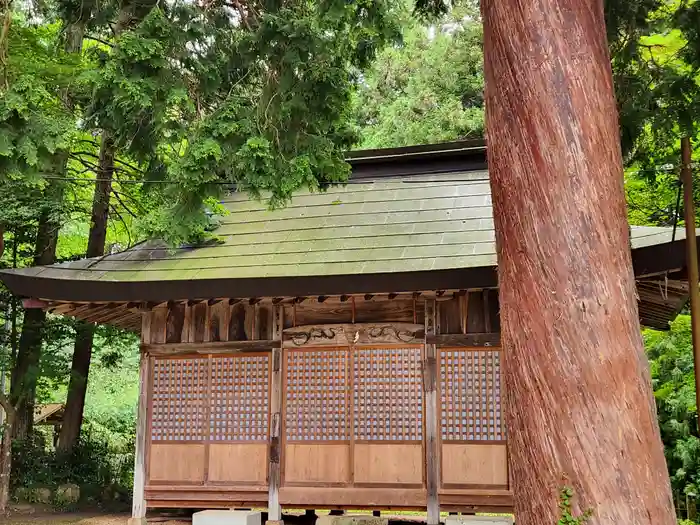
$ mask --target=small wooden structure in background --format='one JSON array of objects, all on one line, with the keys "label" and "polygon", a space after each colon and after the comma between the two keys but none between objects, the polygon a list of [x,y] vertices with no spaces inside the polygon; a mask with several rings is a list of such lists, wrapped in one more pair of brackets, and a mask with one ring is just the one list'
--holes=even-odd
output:
[{"label": "small wooden structure in background", "polygon": [[[299,194],[288,208],[272,212],[243,195],[233,194],[224,201],[230,212],[216,232],[224,243],[172,251],[156,243],[145,243],[121,254],[52,266],[3,272],[0,277],[13,291],[56,314],[70,315],[95,323],[108,323],[141,332],[142,349],[133,518],[143,518],[147,508],[268,506],[270,520],[280,520],[282,508],[427,509],[429,524],[438,523],[440,511],[508,511],[512,505],[507,438],[502,413],[504,355],[500,346],[500,325],[493,223],[484,145],[461,142],[423,147],[359,152],[349,158],[354,171],[350,185],[317,194]],[[670,228],[632,228],[632,247],[643,323],[664,329],[686,300],[684,239],[672,241]]]},{"label": "small wooden structure in background", "polygon": [[63,421],[63,419],[65,408],[65,404],[61,403],[50,403],[46,404],[38,405],[35,408],[34,426],[53,426],[52,446],[56,447],[58,443],[58,438]]}]

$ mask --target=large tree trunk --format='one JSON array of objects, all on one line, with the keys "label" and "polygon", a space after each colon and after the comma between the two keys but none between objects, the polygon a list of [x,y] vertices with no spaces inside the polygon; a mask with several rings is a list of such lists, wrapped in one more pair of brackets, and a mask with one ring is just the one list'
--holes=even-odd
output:
[{"label": "large tree trunk", "polygon": [[483,0],[487,121],[490,172],[497,239],[506,385],[506,412],[517,525],[555,524],[560,516],[558,491],[567,484],[575,490],[575,509],[594,512],[588,524],[669,525],[676,523],[639,324],[630,252],[617,117],[601,0]]},{"label": "large tree trunk", "polygon": [[[58,449],[64,452],[70,451],[78,442],[83,419],[84,406],[94,337],[94,325],[82,323],[78,326],[75,344],[65,412],[59,438]],[[100,151],[99,168],[95,185],[90,229],[86,257],[99,257],[104,255],[108,221],[108,215],[114,169],[114,146],[109,131],[104,130],[102,136],[102,142]]]}]

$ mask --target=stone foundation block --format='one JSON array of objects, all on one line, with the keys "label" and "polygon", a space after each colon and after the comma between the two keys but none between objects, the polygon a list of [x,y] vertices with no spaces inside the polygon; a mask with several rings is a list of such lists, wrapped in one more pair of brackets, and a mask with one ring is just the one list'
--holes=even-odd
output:
[{"label": "stone foundation block", "polygon": [[229,510],[206,510],[193,514],[192,525],[261,525],[261,512],[251,511]]},{"label": "stone foundation block", "polygon": [[512,516],[456,516],[450,515],[445,520],[445,525],[513,525],[514,521]]},{"label": "stone foundation block", "polygon": [[316,521],[316,525],[388,525],[388,518],[377,517],[370,515],[344,515],[340,516],[324,515],[318,517]]}]

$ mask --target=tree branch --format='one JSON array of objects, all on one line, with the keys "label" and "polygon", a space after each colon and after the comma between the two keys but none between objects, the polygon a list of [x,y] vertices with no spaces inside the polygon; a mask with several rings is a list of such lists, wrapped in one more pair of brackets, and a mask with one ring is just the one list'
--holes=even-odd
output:
[{"label": "tree branch", "polygon": [[108,42],[97,37],[90,35],[85,35],[84,38],[90,40],[92,40],[112,48],[114,47],[114,44]]},{"label": "tree branch", "polygon": [[128,247],[130,248],[132,245],[132,241],[131,236],[130,229],[123,217],[117,209],[113,204],[109,204],[111,209],[117,216],[122,223],[127,234],[128,240]]},{"label": "tree branch", "polygon": [[128,207],[127,207],[120,197],[119,192],[112,190],[112,193],[115,197],[119,203],[132,217],[136,218],[138,216]]}]

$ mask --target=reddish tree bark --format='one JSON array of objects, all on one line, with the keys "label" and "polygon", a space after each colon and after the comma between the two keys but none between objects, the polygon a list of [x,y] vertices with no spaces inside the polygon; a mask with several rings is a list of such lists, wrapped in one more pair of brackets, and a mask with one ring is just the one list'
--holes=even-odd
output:
[{"label": "reddish tree bark", "polygon": [[676,523],[640,330],[630,253],[617,116],[601,0],[482,0],[484,26],[486,93],[489,163],[497,239],[506,384],[506,409],[517,525],[554,524],[559,517],[558,493],[565,484],[575,488],[575,508],[594,511],[588,524],[669,525]]}]

